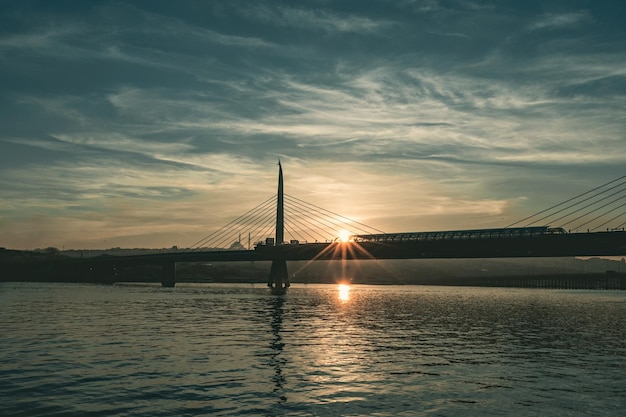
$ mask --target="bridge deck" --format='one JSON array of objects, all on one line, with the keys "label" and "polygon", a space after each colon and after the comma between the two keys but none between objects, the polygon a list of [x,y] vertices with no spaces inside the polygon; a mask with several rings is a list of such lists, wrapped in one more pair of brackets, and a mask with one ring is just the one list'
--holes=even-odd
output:
[{"label": "bridge deck", "polygon": [[175,264],[179,262],[281,261],[316,260],[417,259],[440,258],[480,258],[535,257],[602,256],[626,256],[626,231],[611,232],[560,234],[545,234],[533,236],[503,237],[488,237],[476,239],[399,240],[294,244],[275,246],[259,246],[254,250],[231,251],[177,252],[135,256],[106,256],[88,259],[60,260],[36,263],[32,267],[32,276],[38,278],[66,280],[76,280],[80,282],[116,282],[117,270],[138,265],[159,265],[163,267],[163,285],[173,286],[175,282]]},{"label": "bridge deck", "polygon": [[389,240],[365,240],[353,242],[343,242],[291,245],[271,247],[257,247],[258,259],[265,260],[279,258],[294,260],[380,259],[460,258],[536,257],[587,256],[626,256],[626,231],[614,232],[584,233],[561,233],[511,237],[487,237],[479,239]]},{"label": "bridge deck", "polygon": [[216,251],[182,251],[167,253],[132,256],[114,256],[81,260],[85,263],[112,263],[128,265],[155,264],[185,262],[271,261],[275,259],[296,260],[384,259],[468,258],[529,257],[594,256],[626,256],[626,231],[582,233],[554,233],[504,236],[494,237],[494,235],[480,238],[441,237],[436,239],[411,239],[407,238],[397,239],[402,234],[396,234],[396,239],[383,237],[346,242],[290,244],[279,246],[259,246],[254,250]]}]

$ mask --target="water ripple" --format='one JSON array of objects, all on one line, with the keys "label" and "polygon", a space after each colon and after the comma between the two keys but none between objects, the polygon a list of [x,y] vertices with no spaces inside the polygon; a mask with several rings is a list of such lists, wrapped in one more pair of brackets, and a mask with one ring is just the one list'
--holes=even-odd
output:
[{"label": "water ripple", "polygon": [[246,285],[182,285],[172,290],[153,287],[0,283],[0,338],[0,397],[5,415],[90,416],[195,416],[204,415],[297,416],[532,415],[619,416],[626,406],[623,388],[626,382],[626,328],[626,296],[620,292],[493,289],[466,288],[354,286],[341,296],[335,286],[293,286],[285,296],[271,295],[265,287]]}]

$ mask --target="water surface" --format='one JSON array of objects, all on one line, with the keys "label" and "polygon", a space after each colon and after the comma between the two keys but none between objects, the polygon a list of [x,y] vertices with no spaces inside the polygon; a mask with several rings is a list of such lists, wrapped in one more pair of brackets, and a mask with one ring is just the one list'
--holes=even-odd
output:
[{"label": "water surface", "polygon": [[288,416],[549,416],[620,416],[626,408],[626,294],[618,291],[536,290],[497,288],[402,286],[354,286],[340,290],[334,285],[293,285],[285,295],[273,295],[261,285],[178,285],[173,290],[152,286],[109,286],[73,284],[1,283],[0,288],[0,401],[4,415],[193,416],[199,415]]}]

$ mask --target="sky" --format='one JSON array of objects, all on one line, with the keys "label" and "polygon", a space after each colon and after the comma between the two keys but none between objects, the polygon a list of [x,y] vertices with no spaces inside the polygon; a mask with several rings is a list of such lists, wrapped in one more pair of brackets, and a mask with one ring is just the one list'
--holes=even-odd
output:
[{"label": "sky", "polygon": [[501,227],[626,174],[626,2],[565,0],[491,1],[457,0],[243,1],[179,0],[62,1],[0,0],[0,247],[22,249],[50,247],[81,249],[120,247],[186,247],[276,194],[279,158],[284,171],[285,193],[387,232],[447,230]]}]

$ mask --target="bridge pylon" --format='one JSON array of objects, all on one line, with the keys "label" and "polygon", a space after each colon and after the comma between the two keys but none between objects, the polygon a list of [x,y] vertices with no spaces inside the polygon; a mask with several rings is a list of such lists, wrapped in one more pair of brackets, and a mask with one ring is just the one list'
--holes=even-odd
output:
[{"label": "bridge pylon", "polygon": [[[284,244],[284,188],[282,168],[280,161],[278,163],[279,169],[277,198],[276,219],[276,227],[274,245],[276,246],[280,246]],[[268,277],[268,287],[278,290],[281,290],[290,286],[289,278],[285,259],[273,259]]]},{"label": "bridge pylon", "polygon": [[163,262],[162,266],[163,270],[162,281],[161,280],[162,287],[174,287],[176,282],[176,263],[172,261]]}]

